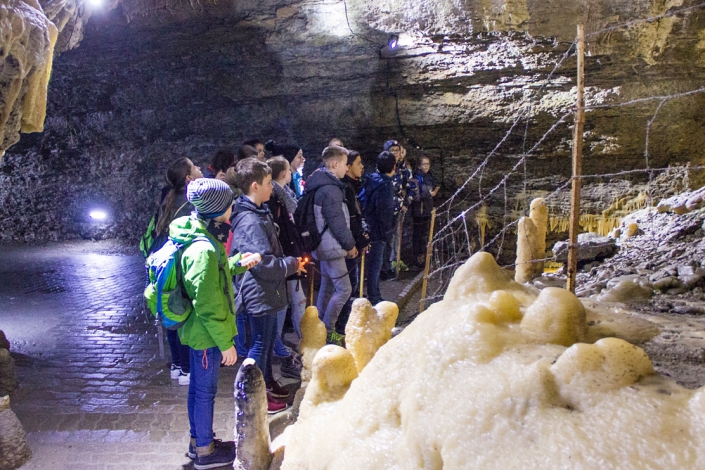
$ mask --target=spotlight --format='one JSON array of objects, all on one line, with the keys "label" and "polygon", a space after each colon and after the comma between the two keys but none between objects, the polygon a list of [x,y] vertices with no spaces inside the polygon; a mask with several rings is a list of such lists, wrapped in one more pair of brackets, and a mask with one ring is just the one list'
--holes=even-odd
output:
[{"label": "spotlight", "polygon": [[399,35],[397,34],[391,34],[388,39],[388,43],[387,44],[389,49],[393,50],[396,49],[399,43]]},{"label": "spotlight", "polygon": [[89,217],[94,220],[102,221],[106,219],[108,214],[104,211],[100,210],[93,210],[89,212]]},{"label": "spotlight", "polygon": [[88,0],[89,4],[94,7],[101,7],[103,4],[103,0]]}]

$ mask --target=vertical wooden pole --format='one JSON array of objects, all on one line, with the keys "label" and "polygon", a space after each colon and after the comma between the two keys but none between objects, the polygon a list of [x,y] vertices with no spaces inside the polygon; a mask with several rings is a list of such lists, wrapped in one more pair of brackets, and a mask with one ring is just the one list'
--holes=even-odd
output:
[{"label": "vertical wooden pole", "polygon": [[421,297],[419,305],[419,313],[423,312],[425,308],[425,301],[427,292],[428,282],[428,278],[430,266],[431,257],[433,249],[433,237],[435,224],[436,212],[435,207],[432,211],[430,228],[427,246],[423,281],[422,284],[422,288]]},{"label": "vertical wooden pole", "polygon": [[315,268],[313,264],[314,263],[311,263],[310,272],[310,301],[309,306],[314,306],[314,293],[315,273]]},{"label": "vertical wooden pole", "polygon": [[577,25],[577,90],[576,111],[574,127],[573,152],[573,167],[569,237],[567,280],[567,289],[575,293],[576,276],[578,261],[578,245],[577,241],[579,226],[580,210],[582,162],[582,155],[584,120],[584,54],[585,50],[584,25]]},{"label": "vertical wooden pole", "polygon": [[361,258],[360,273],[359,286],[359,298],[362,298],[364,293],[364,281],[365,259],[365,253],[366,249],[363,249],[362,255]]},{"label": "vertical wooden pole", "polygon": [[398,228],[397,227],[398,233],[398,241],[396,257],[395,273],[395,277],[398,279],[400,271],[401,252],[403,231],[403,225],[406,212],[402,212]]}]

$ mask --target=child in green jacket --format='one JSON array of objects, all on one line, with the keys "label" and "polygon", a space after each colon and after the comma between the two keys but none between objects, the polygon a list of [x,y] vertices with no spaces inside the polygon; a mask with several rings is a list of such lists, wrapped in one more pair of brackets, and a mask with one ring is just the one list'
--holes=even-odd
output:
[{"label": "child in green jacket", "polygon": [[[194,467],[198,470],[228,465],[234,461],[235,455],[234,443],[213,440],[213,414],[220,364],[227,366],[235,364],[238,357],[232,340],[237,333],[234,313],[235,309],[231,275],[243,273],[258,262],[252,261],[246,266],[238,266],[240,259],[250,254],[246,253],[228,259],[223,243],[227,238],[229,228],[228,221],[232,208],[233,195],[229,186],[220,180],[200,178],[193,181],[187,186],[187,199],[196,209],[190,216],[175,219],[170,226],[170,237],[178,243],[190,243],[183,251],[180,261],[184,287],[193,305],[193,311],[179,331],[181,343],[190,347],[191,373],[188,396],[188,412],[191,438],[188,455],[194,459]],[[201,241],[191,242],[197,237],[208,237],[212,243]]]}]

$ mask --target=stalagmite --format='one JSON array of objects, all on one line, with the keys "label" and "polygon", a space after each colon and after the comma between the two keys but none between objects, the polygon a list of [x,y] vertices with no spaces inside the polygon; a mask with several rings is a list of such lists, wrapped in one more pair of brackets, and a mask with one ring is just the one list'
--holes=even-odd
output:
[{"label": "stalagmite", "polygon": [[583,305],[573,294],[562,289],[545,289],[539,295],[533,288],[511,281],[489,253],[477,253],[456,271],[443,299],[419,315],[405,330],[382,346],[356,379],[354,358],[341,348],[326,345],[315,358],[314,376],[288,442],[282,469],[380,470],[387,469],[477,469],[596,468],[642,469],[705,468],[705,387],[690,391],[656,374],[644,351],[618,338],[604,338],[585,345],[586,338],[600,338],[600,326],[588,326]]},{"label": "stalagmite", "polygon": [[399,311],[397,305],[391,302],[382,302],[373,307],[369,300],[360,297],[354,301],[349,319],[346,326],[346,347],[351,353],[355,361],[358,374],[367,365],[381,346],[391,339],[391,331],[395,324]]},{"label": "stalagmite", "polygon": [[536,251],[534,254],[534,259],[541,260],[534,263],[534,277],[543,274],[544,261],[542,259],[546,257],[546,236],[548,228],[548,208],[543,198],[535,198],[530,205],[530,214],[529,216],[536,227],[537,232],[536,247]]},{"label": "stalagmite", "polygon": [[236,462],[247,470],[268,470],[272,458],[270,451],[270,439],[267,406],[266,387],[263,375],[253,359],[248,358],[242,364],[237,374],[235,382],[235,413],[236,421],[234,433],[236,437]]},{"label": "stalagmite", "polygon": [[532,281],[535,271],[533,260],[536,258],[533,254],[537,252],[537,240],[538,236],[536,226],[532,220],[528,217],[523,217],[518,221],[517,251],[515,271],[515,281],[521,283]]},{"label": "stalagmite", "polygon": [[303,366],[301,374],[302,386],[305,386],[311,378],[314,357],[318,351],[326,344],[326,336],[327,332],[324,323],[319,319],[317,307],[311,306],[306,308],[304,316],[302,318],[300,326],[302,338],[299,344],[299,352],[302,356],[302,362]]}]

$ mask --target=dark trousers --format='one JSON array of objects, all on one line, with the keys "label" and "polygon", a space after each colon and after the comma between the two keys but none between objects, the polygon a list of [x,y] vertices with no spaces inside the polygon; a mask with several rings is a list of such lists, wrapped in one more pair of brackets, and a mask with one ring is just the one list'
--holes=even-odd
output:
[{"label": "dark trousers", "polygon": [[263,374],[266,383],[270,383],[274,380],[272,372],[272,358],[275,340],[277,337],[277,314],[266,314],[259,316],[250,316],[249,321],[251,328],[252,345],[247,355],[248,358],[254,359]]},{"label": "dark trousers", "polygon": [[[414,263],[421,264],[425,263],[426,249],[427,248],[431,219],[425,217],[423,218],[414,218],[413,221],[412,246],[413,249]],[[420,259],[423,255],[423,259]]]},{"label": "dark trousers", "polygon": [[218,347],[214,347],[204,350],[196,350],[189,348],[191,363],[192,364],[187,403],[188,414],[190,426],[190,436],[195,438],[197,447],[209,446],[213,439],[213,427],[214,403],[217,390],[218,378],[222,354]]},{"label": "dark trousers", "polygon": [[379,289],[380,281],[380,275],[385,257],[385,246],[387,245],[387,241],[371,241],[369,252],[366,258],[367,286],[367,297],[370,302],[375,305],[383,300]]},{"label": "dark trousers", "polygon": [[187,374],[190,373],[190,349],[188,346],[182,345],[178,336],[178,330],[167,330],[167,338],[171,353],[172,359],[172,364],[180,367],[183,372]]}]

